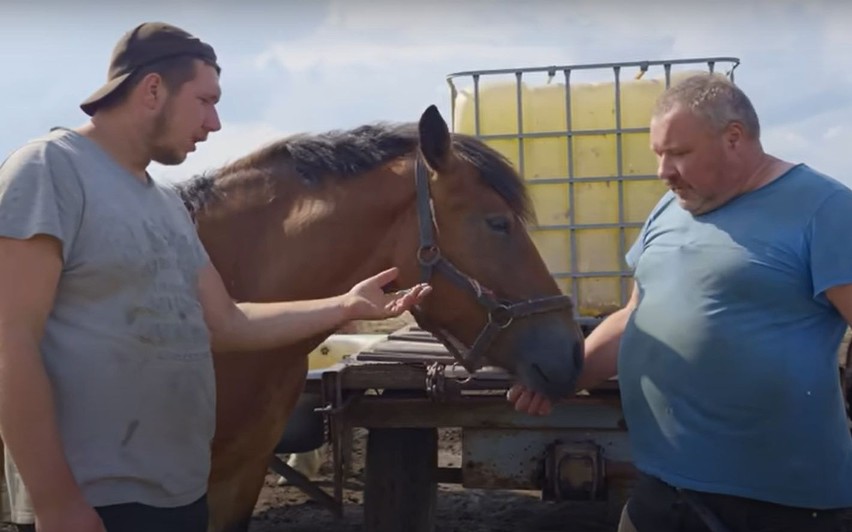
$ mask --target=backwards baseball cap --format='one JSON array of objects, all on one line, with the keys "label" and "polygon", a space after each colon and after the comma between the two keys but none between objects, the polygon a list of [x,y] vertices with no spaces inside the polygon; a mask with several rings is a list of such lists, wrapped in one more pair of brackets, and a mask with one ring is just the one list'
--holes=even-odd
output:
[{"label": "backwards baseball cap", "polygon": [[136,27],[124,34],[114,47],[108,71],[107,82],[99,89],[81,103],[80,107],[87,115],[92,116],[100,103],[122,85],[134,72],[157,61],[178,56],[193,56],[218,66],[215,52],[211,46],[181,29],[163,22],[147,22]]}]

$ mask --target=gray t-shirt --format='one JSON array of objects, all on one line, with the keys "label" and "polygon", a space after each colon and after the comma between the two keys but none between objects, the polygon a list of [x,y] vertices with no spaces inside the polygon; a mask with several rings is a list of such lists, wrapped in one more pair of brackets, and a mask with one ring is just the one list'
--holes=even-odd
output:
[{"label": "gray t-shirt", "polygon": [[63,267],[55,301],[40,348],[54,390],[59,427],[68,462],[89,503],[96,506],[133,501],[156,506],[175,506],[190,503],[205,494],[210,464],[210,450],[215,424],[215,384],[209,338],[197,292],[198,273],[208,259],[186,210],[174,190],[150,179],[146,185],[122,168],[95,143],[74,131],[59,129],[16,150],[0,167],[0,236],[24,239],[37,234],[53,235],[62,242]]}]

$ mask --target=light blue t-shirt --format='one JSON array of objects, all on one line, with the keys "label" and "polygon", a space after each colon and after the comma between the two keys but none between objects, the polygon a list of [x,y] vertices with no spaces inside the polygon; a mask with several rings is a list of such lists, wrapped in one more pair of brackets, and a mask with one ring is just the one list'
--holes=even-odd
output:
[{"label": "light blue t-shirt", "polygon": [[839,378],[837,354],[847,323],[825,296],[825,289],[852,281],[852,190],[806,166],[800,164],[766,186],[743,195],[712,212],[696,217],[680,207],[671,192],[666,194],[652,212],[627,258],[639,287],[639,304],[626,326],[619,356],[619,384],[636,467],[677,487],[753,498],[793,506],[824,508],[852,506],[852,445]]}]

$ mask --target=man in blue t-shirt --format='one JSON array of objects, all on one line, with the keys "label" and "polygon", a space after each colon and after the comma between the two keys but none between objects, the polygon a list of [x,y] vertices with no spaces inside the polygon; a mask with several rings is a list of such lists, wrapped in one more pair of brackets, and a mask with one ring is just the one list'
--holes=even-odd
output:
[{"label": "man in blue t-shirt", "polygon": [[[747,96],[724,76],[707,74],[691,77],[668,90],[657,102],[651,123],[651,145],[658,158],[658,176],[671,188],[654,208],[626,259],[635,272],[634,292],[628,305],[606,319],[587,339],[585,368],[577,389],[592,388],[617,373],[638,482],[622,516],[620,530],[646,532],[783,530],[817,532],[842,530],[841,513],[852,505],[852,444],[837,367],[837,353],[848,324],[852,323],[852,249],[846,236],[852,228],[852,189],[802,164],[789,164],[762,151],[758,118]],[[517,410],[546,415],[551,405],[544,399],[517,385],[507,394]]]}]

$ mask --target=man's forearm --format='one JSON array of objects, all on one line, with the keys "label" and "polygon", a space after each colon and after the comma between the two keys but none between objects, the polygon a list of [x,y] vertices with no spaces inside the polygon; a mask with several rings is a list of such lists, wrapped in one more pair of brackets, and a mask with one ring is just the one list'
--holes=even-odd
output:
[{"label": "man's forearm", "polygon": [[585,346],[584,368],[578,379],[576,389],[581,390],[594,388],[600,385],[617,374],[617,360],[620,343],[627,321],[632,313],[632,308],[622,308],[609,316],[598,325],[586,339]]},{"label": "man's forearm", "polygon": [[82,498],[82,494],[70,470],[62,447],[57,425],[52,390],[39,354],[35,346],[0,338],[0,429],[4,444],[8,449],[23,480],[32,501],[35,512],[40,514]]},{"label": "man's forearm", "polygon": [[319,300],[293,301],[274,303],[243,303],[237,304],[227,329],[220,331],[212,331],[214,349],[225,351],[263,350],[291,344],[324,332],[337,329],[349,320],[343,302],[343,296]]}]

